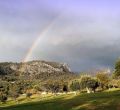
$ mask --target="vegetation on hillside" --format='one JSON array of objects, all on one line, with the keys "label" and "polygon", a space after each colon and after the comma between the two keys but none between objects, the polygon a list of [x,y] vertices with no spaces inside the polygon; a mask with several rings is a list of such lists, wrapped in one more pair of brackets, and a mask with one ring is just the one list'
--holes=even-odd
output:
[{"label": "vegetation on hillside", "polygon": [[[89,95],[83,94],[86,96],[92,96],[96,98],[97,98],[98,92],[108,90],[115,88],[120,88],[120,78],[119,80],[120,74],[120,61],[117,61],[115,65],[115,69],[112,74],[107,71],[103,70],[99,71],[96,72],[96,75],[84,74],[77,75],[73,73],[70,73],[63,69],[61,72],[55,71],[53,71],[54,70],[56,69],[52,68],[52,71],[51,73],[50,72],[51,70],[44,74],[40,72],[39,73],[43,75],[41,79],[41,77],[35,78],[34,76],[33,80],[30,76],[32,76],[29,74],[27,78],[22,74],[16,74],[12,73],[8,74],[1,74],[0,79],[0,100],[1,104],[3,104],[8,103],[10,99],[16,102],[17,103],[19,103],[19,98],[24,95],[26,98],[24,99],[31,99],[31,97],[35,95],[39,95],[42,96],[42,94],[48,96],[46,95],[52,94],[52,96],[56,96],[59,94],[75,93],[74,95],[85,92],[90,93],[94,93],[94,95]],[[1,70],[5,72],[6,71],[5,69],[9,67],[10,63],[7,63],[7,67],[4,63],[4,65],[0,66],[0,70]],[[47,64],[48,69],[50,67],[52,66]],[[33,73],[34,69],[33,69],[31,74],[33,75]],[[51,65],[56,64],[54,63],[50,63]],[[5,68],[1,69],[3,67],[1,66],[5,66]],[[104,95],[105,93],[100,93]],[[27,71],[25,67],[24,69]],[[29,62],[30,64],[32,63],[30,62]],[[44,67],[46,65],[45,63]],[[35,69],[35,70],[39,70],[37,69]],[[34,73],[36,75],[37,73]],[[48,75],[49,74],[51,74],[52,75]],[[97,94],[95,93],[96,91],[97,93]],[[81,98],[83,97],[81,96],[80,96]],[[79,100],[76,98],[75,98],[75,99]],[[61,71],[61,66],[60,69]],[[54,73],[57,72],[59,73]],[[70,102],[65,102],[68,103]]]}]

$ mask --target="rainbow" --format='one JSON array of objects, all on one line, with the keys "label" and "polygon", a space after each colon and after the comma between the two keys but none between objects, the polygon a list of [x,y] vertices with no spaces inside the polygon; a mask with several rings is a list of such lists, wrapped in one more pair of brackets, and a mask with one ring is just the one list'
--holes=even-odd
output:
[{"label": "rainbow", "polygon": [[24,58],[22,62],[27,62],[31,56],[35,48],[36,48],[40,41],[42,37],[43,36],[47,33],[50,28],[53,27],[53,26],[58,20],[61,16],[61,14],[59,15],[51,22],[44,28],[37,38],[33,41],[32,46],[28,49],[27,53]]}]

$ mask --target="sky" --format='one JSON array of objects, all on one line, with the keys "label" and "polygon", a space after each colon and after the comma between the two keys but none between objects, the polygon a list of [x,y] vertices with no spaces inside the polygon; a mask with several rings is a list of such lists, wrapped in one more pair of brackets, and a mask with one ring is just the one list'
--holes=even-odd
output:
[{"label": "sky", "polygon": [[[29,53],[29,58],[26,60],[41,60],[54,61],[63,63],[67,63],[70,67],[72,71],[84,71],[93,69],[108,68],[113,68],[116,60],[120,55],[120,45],[119,47],[120,41],[120,0],[0,0],[0,62],[10,62],[8,61],[17,62],[21,62]],[[29,50],[33,47],[33,44],[36,44],[30,54]]]}]

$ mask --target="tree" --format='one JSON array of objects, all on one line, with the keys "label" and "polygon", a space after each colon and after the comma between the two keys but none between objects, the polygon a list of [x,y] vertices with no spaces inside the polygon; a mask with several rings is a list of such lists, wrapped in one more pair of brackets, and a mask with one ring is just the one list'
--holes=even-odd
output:
[{"label": "tree", "polygon": [[0,94],[2,92],[4,94],[8,95],[9,87],[9,83],[8,83],[5,81],[0,81]]},{"label": "tree", "polygon": [[101,71],[97,73],[96,77],[98,80],[100,84],[100,86],[102,89],[107,88],[108,88],[109,80],[110,82],[109,73],[108,75],[105,71]]},{"label": "tree", "polygon": [[99,85],[98,86],[98,81],[95,79],[87,75],[83,75],[82,77],[81,75],[80,81],[80,85],[82,89],[86,88],[87,92],[88,93],[95,92],[95,90]]},{"label": "tree", "polygon": [[33,87],[38,93],[38,91],[42,91],[41,87],[42,89],[41,85],[37,85],[39,84],[33,86],[35,87]]},{"label": "tree", "polygon": [[80,84],[78,80],[76,80],[72,81],[72,83],[70,84],[70,88],[72,91],[76,91],[80,90]]},{"label": "tree", "polygon": [[10,85],[9,95],[16,101],[18,101],[16,99],[18,98],[21,92],[20,89],[19,85],[18,85],[14,83],[15,84]]},{"label": "tree", "polygon": [[32,95],[32,93],[26,93],[26,98],[30,98]]},{"label": "tree", "polygon": [[45,87],[46,91],[53,92],[51,93],[56,93],[60,91],[61,87],[60,89],[61,86],[59,82],[53,81],[50,81],[46,82],[43,86]]},{"label": "tree", "polygon": [[118,79],[112,79],[109,83],[109,88],[120,88],[120,80]]},{"label": "tree", "polygon": [[1,91],[0,96],[0,101],[4,103],[7,101],[7,95],[2,93]]},{"label": "tree", "polygon": [[63,92],[66,92],[67,94],[68,90],[68,86],[66,84],[64,85],[63,86]]},{"label": "tree", "polygon": [[115,71],[113,73],[113,77],[116,78],[120,77],[120,59],[118,59],[115,64]]}]

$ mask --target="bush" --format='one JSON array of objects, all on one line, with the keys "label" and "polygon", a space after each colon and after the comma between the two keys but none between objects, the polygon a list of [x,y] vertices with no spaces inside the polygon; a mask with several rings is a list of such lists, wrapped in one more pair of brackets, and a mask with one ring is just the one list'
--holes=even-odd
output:
[{"label": "bush", "polygon": [[86,87],[87,93],[95,92],[95,90],[99,85],[97,80],[89,76],[85,75],[83,75],[82,77],[81,75],[80,82],[80,87],[83,89],[85,89]]}]

